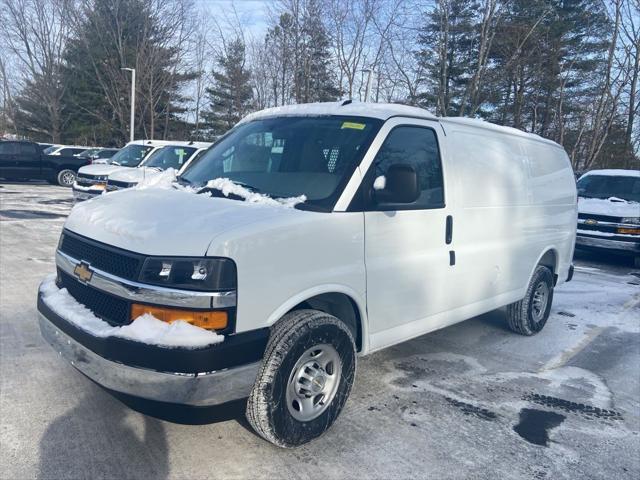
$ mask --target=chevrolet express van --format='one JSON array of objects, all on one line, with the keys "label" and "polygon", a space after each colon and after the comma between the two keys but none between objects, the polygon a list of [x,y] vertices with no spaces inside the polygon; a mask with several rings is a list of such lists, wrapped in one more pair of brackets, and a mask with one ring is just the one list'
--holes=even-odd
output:
[{"label": "chevrolet express van", "polygon": [[190,405],[215,405],[248,396],[246,416],[258,435],[281,447],[296,447],[321,435],[332,425],[345,405],[355,378],[356,358],[506,305],[506,325],[521,335],[540,333],[548,319],[555,287],[571,279],[577,215],[575,179],[566,153],[559,145],[531,134],[470,119],[436,117],[422,109],[399,105],[343,102],[278,107],[247,116],[177,178],[157,188],[129,189],[76,205],[67,219],[56,254],[57,274],[44,280],[37,295],[42,336],[83,374],[109,389],[150,400]]},{"label": "chevrolet express van", "polygon": [[188,167],[192,160],[198,157],[200,153],[205,151],[213,144],[205,142],[190,142],[186,145],[170,145],[164,146],[156,150],[148,156],[140,167],[136,168],[120,169],[109,175],[107,180],[106,191],[114,191],[135,186],[144,180],[149,180],[158,175],[163,171],[171,168],[181,173]]},{"label": "chevrolet express van", "polygon": [[577,183],[578,195],[578,225],[576,243],[578,248],[593,250],[602,250],[632,257],[636,267],[640,268],[640,170],[608,169],[606,170],[592,170],[581,176]]},{"label": "chevrolet express van", "polygon": [[76,180],[73,184],[72,189],[75,202],[86,200],[100,195],[105,192],[107,182],[109,175],[119,171],[131,171],[139,167],[144,166],[146,161],[158,150],[166,146],[188,146],[191,142],[154,140],[137,140],[128,143],[125,147],[112,156],[107,164],[94,164],[88,165],[79,169]]}]

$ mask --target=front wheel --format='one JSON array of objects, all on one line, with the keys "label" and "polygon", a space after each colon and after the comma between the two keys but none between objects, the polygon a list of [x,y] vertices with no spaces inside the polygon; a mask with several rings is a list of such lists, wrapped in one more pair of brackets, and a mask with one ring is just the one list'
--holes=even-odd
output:
[{"label": "front wheel", "polygon": [[553,296],[553,274],[550,269],[541,265],[537,265],[527,289],[525,297],[521,300],[507,306],[507,321],[510,329],[517,333],[528,336],[533,335],[541,331],[548,319],[550,312]]},{"label": "front wheel", "polygon": [[66,187],[71,187],[75,181],[76,175],[74,171],[70,169],[63,169],[58,173],[57,177],[57,181],[58,185]]},{"label": "front wheel", "polygon": [[257,433],[268,441],[282,447],[290,448],[302,445],[320,436],[329,429],[339,415],[348,397],[354,380],[356,364],[355,344],[349,328],[337,318],[323,312],[312,310],[298,310],[285,315],[273,328],[262,365],[247,404],[247,419]]}]

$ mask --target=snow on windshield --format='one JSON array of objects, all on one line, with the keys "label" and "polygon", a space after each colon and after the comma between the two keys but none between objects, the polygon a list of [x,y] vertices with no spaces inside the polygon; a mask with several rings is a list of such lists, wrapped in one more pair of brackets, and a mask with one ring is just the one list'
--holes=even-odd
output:
[{"label": "snow on windshield", "polygon": [[130,324],[123,326],[113,326],[94,315],[92,311],[76,301],[65,289],[59,289],[55,283],[55,275],[50,275],[43,282],[40,288],[43,295],[42,299],[53,311],[71,323],[90,334],[100,338],[113,337],[119,337],[147,344],[168,347],[199,348],[225,341],[224,336],[211,331],[190,324],[184,321],[180,320],[169,323],[161,321],[150,314],[145,314],[137,318]]},{"label": "snow on windshield", "polygon": [[[301,203],[304,203],[307,199],[305,195],[301,195],[296,197],[282,198],[273,198],[267,195],[255,192],[227,178],[217,178],[208,182],[203,188],[219,190],[226,198],[230,195],[234,195],[241,198],[248,203],[287,207],[292,208]],[[156,175],[148,175],[143,181],[139,182],[135,188],[140,189],[156,188],[165,189],[172,189],[174,188],[193,193],[197,193],[202,189],[191,187],[186,187],[177,183],[177,173],[175,169],[170,168]]]}]

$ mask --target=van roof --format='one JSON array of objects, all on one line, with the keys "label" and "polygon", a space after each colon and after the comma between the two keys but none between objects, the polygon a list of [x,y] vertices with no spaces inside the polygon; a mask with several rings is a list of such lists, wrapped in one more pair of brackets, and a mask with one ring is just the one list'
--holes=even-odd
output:
[{"label": "van roof", "polygon": [[421,108],[399,104],[385,103],[351,102],[347,101],[300,104],[269,108],[245,116],[238,124],[244,123],[258,119],[280,116],[321,116],[328,115],[357,116],[373,118],[384,120],[398,116],[434,120],[444,123],[463,125],[495,131],[528,138],[560,147],[557,143],[532,133],[525,132],[516,128],[497,125],[480,119],[461,117],[438,117],[426,110]]},{"label": "van roof", "polygon": [[385,120],[395,116],[401,116],[414,117],[428,119],[436,119],[438,118],[425,109],[400,104],[380,103],[371,103],[343,101],[339,102],[330,102],[314,103],[290,105],[265,109],[248,115],[242,119],[239,123],[243,123],[257,119],[279,116],[323,116],[328,115],[356,116],[374,118]]}]

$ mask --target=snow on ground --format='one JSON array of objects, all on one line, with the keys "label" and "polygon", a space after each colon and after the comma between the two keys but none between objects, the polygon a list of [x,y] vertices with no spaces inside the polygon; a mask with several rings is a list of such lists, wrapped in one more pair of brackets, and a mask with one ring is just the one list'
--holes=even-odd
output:
[{"label": "snow on ground", "polygon": [[97,337],[103,338],[115,336],[147,344],[168,347],[198,348],[222,342],[225,337],[216,333],[179,320],[171,323],[164,322],[149,314],[145,314],[135,319],[131,324],[123,326],[112,326],[96,316],[88,309],[73,298],[66,289],[59,289],[55,283],[55,275],[53,274],[45,278],[40,287],[43,297],[43,301],[56,313],[66,320],[87,332]]}]

